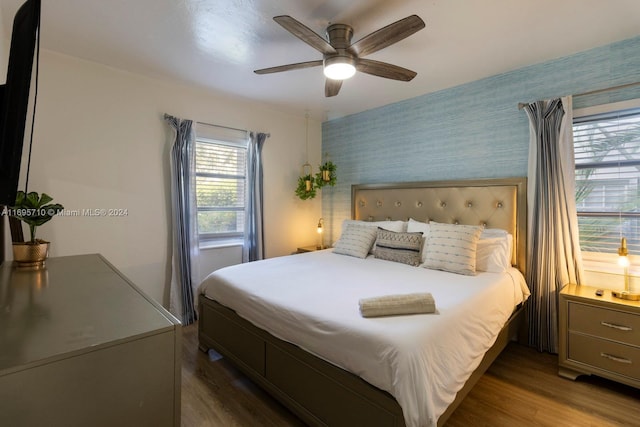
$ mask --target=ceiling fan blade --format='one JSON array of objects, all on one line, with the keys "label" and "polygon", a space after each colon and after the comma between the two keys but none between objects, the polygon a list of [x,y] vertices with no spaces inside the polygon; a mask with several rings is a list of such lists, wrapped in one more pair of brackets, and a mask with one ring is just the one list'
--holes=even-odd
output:
[{"label": "ceiling fan blade", "polygon": [[338,80],[328,79],[327,77],[325,84],[325,97],[331,97],[335,96],[339,93],[343,81],[342,80]]},{"label": "ceiling fan blade", "polygon": [[290,64],[256,70],[255,69],[254,73],[259,74],[266,74],[294,70],[308,68],[323,65],[323,60],[314,60],[316,61],[311,61],[299,63]]},{"label": "ceiling fan blade", "polygon": [[352,53],[360,57],[365,56],[389,46],[404,39],[425,27],[424,21],[416,15],[412,15],[382,28],[368,35],[351,45],[348,50]]},{"label": "ceiling fan blade", "polygon": [[290,16],[286,15],[281,15],[273,18],[275,21],[292,34],[317,50],[324,54],[335,54],[336,51],[326,40],[306,26]]},{"label": "ceiling fan blade", "polygon": [[359,59],[355,69],[361,72],[385,78],[403,81],[410,81],[418,74],[411,70],[387,63],[379,61],[364,59]]}]

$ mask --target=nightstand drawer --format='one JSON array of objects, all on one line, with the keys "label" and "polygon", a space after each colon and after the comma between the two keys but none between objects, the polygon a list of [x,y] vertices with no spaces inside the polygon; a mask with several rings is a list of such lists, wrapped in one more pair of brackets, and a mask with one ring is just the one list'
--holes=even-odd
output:
[{"label": "nightstand drawer", "polygon": [[568,307],[568,328],[570,332],[578,332],[608,339],[631,345],[640,346],[640,316],[632,313],[625,312],[573,302],[569,302]]},{"label": "nightstand drawer", "polygon": [[633,347],[604,340],[585,335],[573,333],[569,333],[568,346],[568,359],[582,363],[617,374],[626,376],[636,380],[640,380],[640,348]]}]

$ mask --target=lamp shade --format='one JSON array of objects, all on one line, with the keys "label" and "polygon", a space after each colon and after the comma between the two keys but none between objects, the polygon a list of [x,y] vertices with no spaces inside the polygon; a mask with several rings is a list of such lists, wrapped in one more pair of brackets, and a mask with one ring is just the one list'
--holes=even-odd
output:
[{"label": "lamp shade", "polygon": [[618,250],[619,259],[618,257],[618,263],[620,266],[627,267],[629,266],[628,251],[627,245],[626,238],[622,237],[621,240],[621,244]]}]

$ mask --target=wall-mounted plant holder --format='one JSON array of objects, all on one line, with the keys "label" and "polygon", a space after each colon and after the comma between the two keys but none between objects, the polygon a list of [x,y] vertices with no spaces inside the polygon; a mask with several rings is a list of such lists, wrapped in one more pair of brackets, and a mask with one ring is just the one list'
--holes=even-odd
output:
[{"label": "wall-mounted plant holder", "polygon": [[316,183],[317,187],[321,188],[327,185],[331,186],[335,186],[337,179],[336,170],[336,166],[332,161],[327,161],[318,167],[320,171],[316,174]]}]

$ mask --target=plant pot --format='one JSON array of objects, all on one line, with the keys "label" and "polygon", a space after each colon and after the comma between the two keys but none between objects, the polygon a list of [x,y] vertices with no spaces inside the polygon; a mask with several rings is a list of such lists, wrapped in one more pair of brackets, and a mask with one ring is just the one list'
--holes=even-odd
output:
[{"label": "plant pot", "polygon": [[13,243],[13,258],[18,268],[37,268],[44,267],[46,258],[48,257],[49,245],[51,243],[41,240],[36,240],[36,243],[27,242]]},{"label": "plant pot", "polygon": [[331,179],[331,171],[327,170],[322,170],[322,180],[326,182],[329,182]]}]

